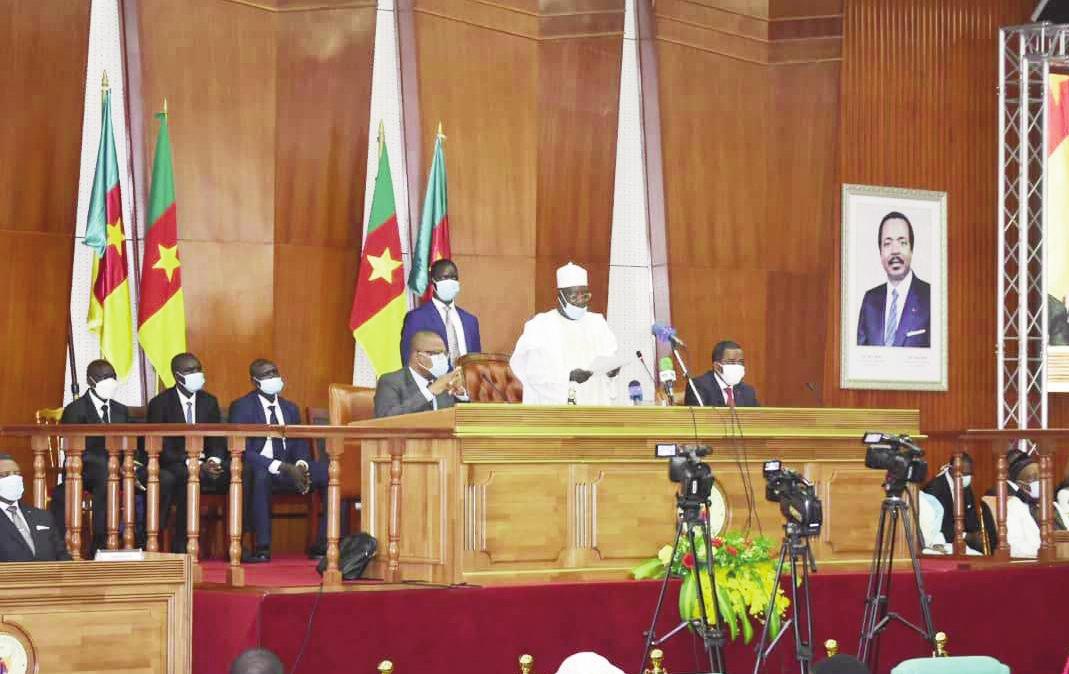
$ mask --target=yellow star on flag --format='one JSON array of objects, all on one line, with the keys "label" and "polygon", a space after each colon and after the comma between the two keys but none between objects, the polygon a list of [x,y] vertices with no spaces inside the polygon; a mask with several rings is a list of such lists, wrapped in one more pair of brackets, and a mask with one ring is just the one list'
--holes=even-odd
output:
[{"label": "yellow star on flag", "polygon": [[171,281],[175,270],[181,266],[181,263],[177,256],[177,245],[170,247],[166,247],[158,244],[159,258],[151,268],[161,270],[166,274],[169,283]]},{"label": "yellow star on flag", "polygon": [[385,280],[388,284],[392,283],[392,273],[403,264],[401,261],[392,259],[389,247],[387,247],[380,256],[374,256],[369,254],[367,257],[369,263],[372,267],[372,272],[368,279],[369,282],[378,279]]},{"label": "yellow star on flag", "polygon": [[120,218],[116,223],[107,225],[107,246],[115,246],[116,251],[119,255],[123,255],[123,250],[124,234],[122,228],[122,222]]}]

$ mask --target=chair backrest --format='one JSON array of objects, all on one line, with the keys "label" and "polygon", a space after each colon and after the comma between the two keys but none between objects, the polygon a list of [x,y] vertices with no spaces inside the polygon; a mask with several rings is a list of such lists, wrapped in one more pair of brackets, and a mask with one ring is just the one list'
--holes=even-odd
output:
[{"label": "chair backrest", "polygon": [[523,386],[509,367],[509,354],[476,353],[463,355],[456,363],[462,368],[466,387],[471,402],[494,402],[521,403],[523,398]]},{"label": "chair backrest", "polygon": [[[47,439],[48,445],[48,456],[46,460],[46,483],[49,488],[55,485],[61,461],[60,453],[60,438],[56,435],[48,435]],[[35,413],[35,424],[48,426],[58,425],[62,416],[63,408],[46,408],[38,409]]]},{"label": "chair backrest", "polygon": [[[335,383],[329,386],[329,405],[328,416],[330,425],[344,425],[354,422],[368,420],[374,418],[374,397],[375,389]],[[342,499],[359,499],[361,495],[361,461],[359,441],[347,441],[344,445],[344,453],[341,463],[341,473],[340,477]]]},{"label": "chair backrest", "polygon": [[904,661],[892,669],[892,674],[1010,674],[1011,669],[994,658],[986,656],[965,656],[958,657],[917,658]]},{"label": "chair backrest", "polygon": [[[330,423],[328,410],[324,408],[306,407],[306,414],[308,425],[329,425]],[[313,458],[318,460],[326,455],[325,448],[325,438],[319,438],[312,443]]]}]

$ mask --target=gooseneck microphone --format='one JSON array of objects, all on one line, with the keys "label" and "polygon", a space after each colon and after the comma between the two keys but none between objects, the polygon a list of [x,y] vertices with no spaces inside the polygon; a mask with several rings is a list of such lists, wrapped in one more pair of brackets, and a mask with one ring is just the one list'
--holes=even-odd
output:
[{"label": "gooseneck microphone", "polygon": [[628,390],[630,399],[633,405],[637,406],[641,405],[643,398],[643,390],[641,384],[638,380],[631,380],[628,385]]},{"label": "gooseneck microphone", "polygon": [[686,344],[682,340],[677,337],[675,329],[671,326],[660,322],[655,322],[651,327],[651,332],[659,341],[671,343],[674,346],[681,348],[686,348]]},{"label": "gooseneck microphone", "polygon": [[665,356],[660,359],[659,364],[659,378],[665,395],[670,405],[675,405],[674,394],[674,387],[676,383],[676,374],[671,357]]}]

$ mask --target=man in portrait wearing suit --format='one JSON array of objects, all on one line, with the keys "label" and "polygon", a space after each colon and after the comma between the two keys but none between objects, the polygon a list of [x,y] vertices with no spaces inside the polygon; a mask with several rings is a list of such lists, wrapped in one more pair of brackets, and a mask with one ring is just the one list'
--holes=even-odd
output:
[{"label": "man in portrait wearing suit", "polygon": [[0,522],[0,562],[66,561],[71,559],[65,545],[63,536],[50,513],[21,502],[24,492],[24,482],[18,465],[10,454],[0,452]]},{"label": "man in portrait wearing suit", "polygon": [[[327,465],[312,459],[309,442],[305,439],[274,437],[248,437],[245,450],[247,512],[255,538],[255,546],[251,552],[242,556],[245,563],[262,563],[271,561],[271,498],[273,493],[282,492],[306,494],[313,489],[322,493],[324,515],[326,510]],[[276,364],[266,359],[257,359],[250,364],[249,373],[254,389],[232,403],[229,409],[229,423],[238,424],[298,425],[302,422],[298,406],[280,396],[284,383]],[[320,518],[316,541],[309,553],[313,556],[321,556],[325,550],[325,530],[327,518]]]},{"label": "man in portrait wearing suit", "polygon": [[882,264],[888,281],[867,291],[863,299],[858,323],[857,342],[859,346],[914,347],[930,348],[930,285],[917,277],[911,269],[915,240],[912,224],[903,213],[891,212],[883,217],[878,228],[878,247]]},{"label": "man in portrait wearing suit", "polygon": [[[713,366],[711,370],[692,380],[700,395],[705,406],[720,407],[759,407],[755,389],[751,386],[742,382],[745,375],[744,353],[740,345],[733,341],[725,340],[716,344],[712,353]],[[685,404],[692,406],[699,405],[689,384],[686,388]]]},{"label": "man in portrait wearing suit", "polygon": [[458,267],[450,260],[442,258],[431,265],[429,273],[433,293],[431,301],[407,313],[404,320],[401,339],[401,363],[409,363],[412,338],[417,332],[427,330],[438,334],[446,345],[449,362],[454,365],[458,358],[468,353],[477,353],[481,351],[481,341],[478,318],[455,305],[455,299],[460,290]]},{"label": "man in portrait wearing suit", "polygon": [[440,336],[430,331],[419,331],[412,336],[410,356],[405,367],[397,371],[385,374],[378,379],[374,401],[375,417],[385,417],[452,407],[458,399],[467,400],[467,394],[463,387],[462,371],[458,368],[450,371],[445,343]]},{"label": "man in portrait wearing suit", "polygon": [[[87,393],[73,401],[65,407],[61,419],[61,424],[118,424],[129,423],[128,407],[113,399],[118,387],[117,375],[112,365],[106,360],[93,360],[87,367],[86,374],[89,389]],[[85,437],[82,474],[83,488],[92,495],[92,540],[90,548],[90,555],[105,547],[107,530],[107,469],[108,457],[104,438],[100,436]],[[53,491],[50,511],[59,528],[61,536],[65,534],[65,483],[60,483]],[[137,467],[137,477],[142,485],[146,480],[146,471],[143,464]],[[161,500],[164,491],[161,484]]]},{"label": "man in portrait wearing suit", "polygon": [[[148,404],[147,421],[151,424],[210,424],[223,422],[217,397],[204,390],[205,376],[199,359],[193,353],[181,353],[171,359],[171,368],[176,384],[154,397]],[[161,487],[160,518],[161,527],[166,525],[171,504],[176,506],[174,553],[185,553],[187,545],[187,486],[189,475],[184,437],[165,437],[160,458],[160,483]],[[223,493],[228,485],[229,462],[225,439],[220,437],[204,438],[200,479],[201,491]]]}]

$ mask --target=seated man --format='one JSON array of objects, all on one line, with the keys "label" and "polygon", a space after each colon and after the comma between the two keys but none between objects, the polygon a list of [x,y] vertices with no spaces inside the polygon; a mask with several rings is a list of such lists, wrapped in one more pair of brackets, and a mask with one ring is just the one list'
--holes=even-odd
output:
[{"label": "seated man", "polygon": [[[980,503],[983,520],[983,528],[977,513],[977,500],[971,487],[973,471],[973,461],[970,455],[966,453],[962,457],[962,473],[963,497],[965,508],[965,540],[967,547],[978,553],[992,554],[997,544],[997,530],[993,516],[986,504]],[[937,475],[923,488],[924,492],[936,498],[942,507],[939,526],[943,539],[950,544],[954,539],[953,462],[943,467]],[[981,530],[986,534],[987,541],[982,539]]]},{"label": "seated man", "polygon": [[460,368],[449,371],[448,357],[445,344],[440,336],[430,331],[419,331],[412,336],[411,351],[406,367],[394,372],[384,374],[377,383],[374,401],[375,417],[385,417],[452,407],[458,399],[468,399],[463,386],[463,376]]},{"label": "seated man", "polygon": [[[692,380],[700,395],[703,406],[722,407],[758,407],[759,403],[754,388],[742,382],[745,375],[744,355],[741,346],[729,339],[716,344],[712,353],[713,369]],[[686,405],[694,406],[700,404],[688,384],[684,400]]]},{"label": "seated man", "polygon": [[71,559],[66,548],[63,537],[53,518],[47,511],[38,509],[20,501],[24,493],[24,482],[18,465],[10,454],[0,452],[0,512],[0,556],[0,562],[66,561]]},{"label": "seated man", "polygon": [[[325,551],[326,501],[328,478],[326,465],[312,459],[308,441],[304,439],[251,437],[246,440],[245,461],[247,489],[245,495],[252,531],[255,537],[255,546],[251,553],[242,556],[245,563],[261,563],[271,561],[271,497],[273,492],[292,492],[305,494],[314,489],[322,493],[324,516],[320,518],[316,543],[309,554],[320,557]],[[254,390],[230,404],[229,422],[236,424],[294,425],[302,423],[298,406],[280,396],[284,383],[277,366],[268,359],[257,359],[251,363],[249,370]]]},{"label": "seated man", "polygon": [[[216,397],[204,390],[205,376],[200,361],[192,353],[181,353],[172,358],[171,369],[176,385],[161,392],[148,403],[147,423],[195,424],[222,423],[221,411]],[[176,506],[175,533],[172,550],[177,553],[185,553],[187,546],[187,486],[189,475],[185,441],[184,437],[168,437],[163,440],[160,461],[160,526],[166,526],[172,501]],[[224,493],[229,483],[229,462],[225,439],[220,437],[204,438],[200,483],[202,491]]]},{"label": "seated man", "polygon": [[1017,449],[1007,451],[1008,475],[1007,485],[1009,494],[1006,506],[1007,543],[1010,547],[1010,555],[1014,558],[1037,558],[1041,542],[1040,531],[1038,523],[1039,497],[1039,465],[1032,456]]},{"label": "seated man", "polygon": [[[94,360],[87,367],[86,374],[89,391],[66,406],[61,417],[61,424],[123,424],[129,421],[127,406],[112,399],[119,385],[114,367],[107,360]],[[98,550],[105,547],[107,531],[107,468],[108,458],[104,438],[100,436],[90,436],[85,439],[82,474],[83,488],[91,494],[93,502],[92,523],[92,539],[90,547],[90,557]],[[59,528],[61,537],[65,535],[65,485],[60,482],[53,491],[50,511]],[[137,476],[141,485],[146,483],[146,471],[144,464],[137,467]],[[167,491],[171,486],[160,483],[160,499],[171,498]]]},{"label": "seated man", "polygon": [[404,319],[401,340],[401,363],[409,362],[412,338],[419,331],[428,330],[438,334],[446,345],[450,363],[455,364],[461,355],[481,352],[481,342],[478,318],[455,305],[455,299],[460,290],[458,268],[451,260],[441,259],[431,265],[429,275],[433,292],[431,300],[408,312]]}]

